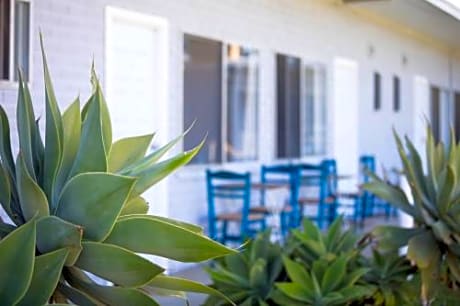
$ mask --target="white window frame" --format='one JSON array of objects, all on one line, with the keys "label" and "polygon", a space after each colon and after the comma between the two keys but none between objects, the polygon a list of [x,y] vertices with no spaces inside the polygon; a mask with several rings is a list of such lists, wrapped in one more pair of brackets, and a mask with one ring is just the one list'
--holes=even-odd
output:
[{"label": "white window frame", "polygon": [[33,63],[32,59],[33,41],[32,37],[33,35],[32,28],[33,30],[33,16],[34,0],[10,0],[10,8],[9,21],[10,25],[9,50],[9,75],[7,80],[0,79],[0,88],[18,88],[18,81],[14,81],[14,73],[16,68],[14,66],[14,56],[15,52],[14,48],[15,30],[14,20],[15,14],[15,2],[24,2],[29,3],[29,52],[28,56],[29,66],[28,83],[31,84],[32,82],[32,71]]}]

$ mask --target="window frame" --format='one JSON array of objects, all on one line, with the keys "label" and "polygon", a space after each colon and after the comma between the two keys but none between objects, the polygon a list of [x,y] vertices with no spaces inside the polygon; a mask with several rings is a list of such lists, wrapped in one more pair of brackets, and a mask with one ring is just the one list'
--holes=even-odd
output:
[{"label": "window frame", "polygon": [[[221,145],[220,158],[220,162],[211,162],[192,164],[189,163],[185,168],[205,168],[215,166],[222,166],[230,164],[235,165],[251,165],[259,163],[261,159],[260,140],[260,126],[261,128],[260,108],[262,88],[261,78],[262,74],[261,55],[261,49],[250,43],[242,42],[234,40],[227,40],[210,36],[189,32],[183,32],[182,36],[184,44],[186,35],[201,39],[217,41],[221,43],[221,80],[220,115],[219,119],[220,123],[220,139]],[[228,74],[227,69],[228,59],[227,48],[231,45],[237,45],[244,48],[254,50],[258,53],[258,63],[257,76],[258,80],[257,85],[257,105],[256,118],[257,122],[256,129],[256,137],[257,137],[255,150],[257,155],[254,159],[246,160],[240,160],[232,161],[227,158],[226,147],[228,132],[228,88],[227,84],[228,80]],[[184,106],[184,99],[182,102],[182,109]],[[184,113],[182,121],[183,123],[185,114]]]},{"label": "window frame", "polygon": [[15,16],[15,6],[16,2],[24,2],[29,4],[29,50],[28,59],[29,65],[28,84],[32,83],[33,58],[32,54],[33,46],[33,26],[34,22],[33,17],[34,4],[34,0],[7,0],[10,2],[9,23],[10,23],[9,44],[8,79],[0,79],[0,89],[9,89],[7,88],[18,89],[18,81],[14,79],[15,69],[14,65],[15,47],[15,24],[14,20]]},{"label": "window frame", "polygon": [[[299,59],[299,67],[300,71],[299,76],[299,106],[300,116],[304,115],[306,111],[307,102],[304,98],[307,91],[305,81],[306,75],[305,68],[311,68],[314,72],[314,78],[313,85],[315,90],[319,85],[317,81],[319,77],[317,73],[321,70],[324,88],[324,101],[326,109],[324,114],[324,127],[326,131],[324,137],[324,150],[320,153],[316,152],[312,154],[304,154],[306,141],[302,137],[302,133],[305,124],[304,120],[300,117],[299,128],[299,156],[295,157],[279,157],[278,142],[278,136],[275,137],[274,160],[279,161],[292,161],[315,160],[322,158],[328,155],[329,151],[328,141],[329,133],[329,117],[328,113],[329,105],[329,65],[324,61],[320,60],[316,60],[295,54],[277,50],[274,54],[275,66],[275,99],[277,98],[278,87],[276,63],[277,57],[279,55],[293,57]],[[275,134],[278,135],[278,101],[276,99],[275,101]],[[313,98],[318,98],[319,93],[315,93]]]}]

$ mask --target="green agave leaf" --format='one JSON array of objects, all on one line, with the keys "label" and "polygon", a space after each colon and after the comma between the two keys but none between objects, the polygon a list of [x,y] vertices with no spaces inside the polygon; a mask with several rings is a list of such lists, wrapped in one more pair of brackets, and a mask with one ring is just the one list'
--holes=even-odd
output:
[{"label": "green agave leaf", "polygon": [[34,148],[34,162],[35,172],[37,176],[37,182],[41,187],[43,184],[44,168],[44,154],[45,150],[43,142],[40,133],[39,123],[39,119],[35,120],[35,127],[32,139]]},{"label": "green agave leaf", "polygon": [[[98,302],[85,293],[75,288],[66,285],[62,283],[58,283],[58,289],[61,294],[62,294],[72,302],[76,304],[77,305],[94,306],[98,306]],[[66,305],[68,304],[64,304],[62,305]]]},{"label": "green agave leaf", "polygon": [[370,270],[371,269],[365,268],[358,268],[360,269],[356,269],[351,272],[346,274],[344,277],[344,284],[354,284]]},{"label": "green agave leaf", "polygon": [[40,34],[40,42],[43,61],[45,86],[46,116],[45,148],[44,165],[44,189],[53,207],[55,204],[53,197],[53,191],[58,170],[61,163],[63,151],[63,126],[61,114],[55,95],[48,67],[42,36]]},{"label": "green agave leaf", "polygon": [[292,260],[285,256],[283,258],[283,262],[290,279],[295,283],[299,285],[305,291],[310,292],[314,291],[313,284],[310,274],[305,270],[304,266]]},{"label": "green agave leaf", "polygon": [[158,161],[171,149],[180,141],[183,139],[186,134],[190,131],[194,124],[193,122],[190,127],[181,135],[172,140],[164,146],[153,152],[144,158],[130,165],[128,165],[122,169],[122,173],[127,174],[133,172],[135,173],[140,172],[155,164]]},{"label": "green agave leaf", "polygon": [[[204,232],[202,227],[189,223],[172,219],[164,217],[158,216],[149,215],[141,214],[136,214],[135,216],[147,218],[160,221],[163,222],[186,229],[197,234],[204,235]],[[133,217],[133,215],[129,216],[123,216],[118,219],[120,220],[128,219],[132,217]]]},{"label": "green agave leaf", "polygon": [[379,249],[384,250],[394,250],[407,245],[409,240],[413,237],[424,232],[424,230],[419,228],[405,228],[394,226],[378,226],[373,229],[372,234],[378,242]]},{"label": "green agave leaf", "polygon": [[88,282],[76,276],[73,272],[68,278],[71,285],[84,292],[91,297],[99,301],[108,305],[115,306],[137,305],[148,306],[158,306],[158,304],[150,297],[142,291],[136,289],[108,286],[103,286]]},{"label": "green agave leaf", "polygon": [[313,254],[317,257],[321,256],[321,255],[326,253],[325,245],[315,240],[306,235],[307,233],[308,232],[302,233],[298,231],[293,231],[293,233],[294,237],[298,239],[303,245],[305,247]]},{"label": "green agave leaf", "polygon": [[363,188],[368,191],[380,198],[388,202],[413,217],[417,220],[420,220],[421,218],[418,213],[414,208],[409,202],[406,195],[402,189],[388,184],[376,176],[372,174],[373,181],[368,183],[363,184]]},{"label": "green agave leaf", "polygon": [[120,214],[122,216],[126,215],[141,214],[146,214],[148,211],[149,206],[148,205],[147,201],[143,198],[139,196],[130,200],[124,205],[122,210]]},{"label": "green agave leaf", "polygon": [[14,179],[16,177],[15,172],[15,166],[13,156],[11,151],[10,130],[9,125],[9,121],[6,112],[0,104],[0,157],[5,168],[9,174],[10,177]]},{"label": "green agave leaf", "polygon": [[[152,254],[184,262],[194,262],[206,260],[225,255],[237,252],[202,235],[179,226],[146,216],[127,216],[117,221],[111,233],[105,241],[107,243],[115,244],[136,252]],[[154,234],[154,239],[151,238]]]},{"label": "green agave leaf", "polygon": [[210,269],[209,267],[205,267],[206,272],[208,273],[212,280],[214,284],[217,288],[225,288],[231,290],[251,289],[250,287],[248,279],[241,276],[223,268],[219,266],[214,270]]},{"label": "green agave leaf", "polygon": [[145,286],[143,288],[159,288],[168,290],[201,293],[210,295],[217,296],[225,300],[232,305],[235,305],[230,299],[220,292],[210,287],[197,282],[186,279],[181,278],[162,275],[158,275]]},{"label": "green agave leaf", "polygon": [[93,242],[82,242],[83,249],[75,265],[80,268],[112,282],[123,287],[139,287],[145,284],[164,271],[164,269],[144,258],[132,252],[115,245]]},{"label": "green agave leaf", "polygon": [[[57,204],[58,198],[62,189],[67,181],[80,144],[81,130],[80,102],[78,97],[68,108],[64,113],[62,118],[63,126],[63,147],[62,162],[56,180],[56,186],[53,193],[54,199],[53,203]],[[55,204],[51,209],[55,210],[56,206]]]},{"label": "green agave leaf", "polygon": [[263,287],[265,283],[266,283],[268,278],[267,271],[267,263],[265,259],[259,258],[254,262],[250,268],[249,279],[250,285],[254,288],[259,288]]},{"label": "green agave leaf", "polygon": [[250,267],[247,261],[243,255],[241,254],[233,254],[224,257],[224,261],[227,269],[231,271],[241,277],[248,278],[249,276],[248,272]]},{"label": "green agave leaf", "polygon": [[407,257],[412,261],[421,269],[425,269],[431,266],[438,260],[440,256],[440,252],[439,247],[433,235],[430,231],[426,231],[426,230],[409,239]]},{"label": "green agave leaf", "polygon": [[97,90],[87,103],[88,107],[87,115],[83,122],[82,127],[80,143],[71,172],[70,177],[74,176],[80,173],[91,172],[107,172],[107,162],[101,118],[101,94],[99,86]]},{"label": "green agave leaf", "polygon": [[17,303],[26,292],[31,282],[34,265],[35,247],[35,235],[36,237],[35,221],[30,221],[12,232],[0,241],[0,300],[3,305],[13,305]]},{"label": "green agave leaf", "polygon": [[298,283],[276,283],[276,287],[283,293],[289,297],[295,299],[295,300],[304,302],[308,303],[312,303],[312,302],[314,298],[313,292],[308,291]]},{"label": "green agave leaf", "polygon": [[69,253],[66,259],[65,266],[73,266],[82,249],[81,241],[83,233],[83,229],[79,226],[73,224],[63,220],[55,216],[42,217],[37,222],[37,242],[37,249],[42,253],[47,253],[64,248],[68,249]]},{"label": "green agave leaf", "polygon": [[102,241],[110,232],[122,208],[132,189],[135,179],[128,177],[105,173],[86,173],[77,175],[68,182],[64,188],[60,198],[57,210],[56,215],[68,221],[82,226],[84,230],[83,235],[84,238],[96,241]]},{"label": "green agave leaf", "polygon": [[10,182],[7,171],[3,166],[3,165],[0,161],[0,204],[1,204],[3,208],[10,217],[12,216],[12,211],[10,206],[11,196],[11,187]]},{"label": "green agave leaf", "polygon": [[121,139],[114,143],[111,149],[108,160],[108,168],[110,172],[117,172],[128,166],[133,164],[138,161],[144,157],[148,149],[154,135],[150,134],[146,135]]},{"label": "green agave leaf", "polygon": [[203,145],[204,141],[193,149],[189,151],[181,153],[169,159],[159,163],[153,165],[146,169],[139,172],[133,172],[130,174],[139,178],[135,185],[132,193],[130,198],[133,198],[140,195],[149,188],[170,174],[175,170],[189,162],[199,151]]},{"label": "green agave leaf", "polygon": [[[327,268],[325,273],[321,281],[321,285],[322,291],[326,294],[337,289],[341,285],[346,273],[347,264],[347,260],[345,256],[341,256],[336,260]],[[351,284],[344,284],[347,285],[353,285]]]},{"label": "green agave leaf", "polygon": [[447,169],[446,176],[444,182],[445,183],[440,186],[440,191],[436,200],[438,208],[441,214],[445,214],[448,210],[450,207],[451,201],[450,203],[451,196],[454,191],[455,187],[457,184],[457,179],[453,169],[449,164],[446,169]]},{"label": "green agave leaf", "polygon": [[34,168],[33,131],[35,127],[35,120],[33,108],[32,103],[26,90],[25,85],[22,79],[22,75],[23,74],[19,73],[19,89],[18,93],[17,114],[17,126],[19,145],[20,151],[23,156],[26,168],[32,178],[36,180],[35,168]]},{"label": "green agave leaf", "polygon": [[33,179],[28,172],[22,153],[18,155],[17,166],[17,176],[16,180],[17,180],[19,194],[20,204],[23,215],[26,220],[29,220],[36,216],[40,217],[49,215],[49,210],[48,201],[45,194],[38,184]]},{"label": "green agave leaf", "polygon": [[411,167],[413,171],[413,178],[415,179],[414,184],[416,184],[420,194],[422,194],[426,199],[427,205],[430,205],[430,207],[433,207],[433,203],[429,203],[432,202],[428,200],[429,197],[425,183],[424,174],[421,158],[418,152],[413,144],[407,136],[405,138],[406,144],[410,154],[409,162],[411,163]]},{"label": "green agave leaf", "polygon": [[102,92],[100,83],[95,70],[94,61],[91,68],[91,81],[93,88],[93,92],[100,92],[100,103],[101,115],[102,131],[104,143],[105,152],[110,152],[112,144],[112,129],[110,115],[107,104],[104,97]]},{"label": "green agave leaf", "polygon": [[61,274],[64,263],[68,254],[68,249],[62,249],[36,257],[33,272],[31,283],[25,295],[16,306],[32,306],[36,305],[39,306],[45,304],[49,299],[55,290]]},{"label": "green agave leaf", "polygon": [[428,180],[434,188],[435,192],[438,190],[438,185],[437,178],[439,171],[439,169],[437,169],[437,165],[435,161],[436,155],[436,150],[435,143],[431,127],[428,123],[427,128],[426,136],[427,134],[426,147],[426,153],[428,168]]},{"label": "green agave leaf", "polygon": [[432,229],[435,236],[438,240],[442,241],[448,245],[453,243],[454,242],[452,238],[452,232],[446,224],[440,220],[439,220],[432,224]]}]

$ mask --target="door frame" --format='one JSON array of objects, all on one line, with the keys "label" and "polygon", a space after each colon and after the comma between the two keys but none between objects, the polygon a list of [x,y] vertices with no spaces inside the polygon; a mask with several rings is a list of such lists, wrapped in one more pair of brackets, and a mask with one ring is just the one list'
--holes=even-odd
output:
[{"label": "door frame", "polygon": [[[161,17],[135,12],[125,9],[109,6],[105,7],[105,42],[104,47],[105,51],[105,63],[104,76],[107,99],[110,104],[110,99],[112,82],[111,78],[113,58],[113,52],[110,48],[114,39],[113,24],[121,20],[126,23],[138,26],[144,26],[154,30],[158,35],[158,53],[155,59],[158,70],[162,73],[158,73],[155,80],[158,90],[155,94],[155,100],[151,102],[158,106],[157,109],[161,112],[161,116],[158,116],[159,122],[157,123],[159,131],[155,137],[161,145],[166,143],[169,137],[169,128],[168,124],[169,112],[168,108],[169,84],[169,25],[167,19]],[[169,210],[168,183],[164,180],[155,186],[157,192],[161,192],[162,203],[155,203],[157,208],[156,213],[163,216],[168,216]],[[151,131],[152,133],[158,131]]]}]

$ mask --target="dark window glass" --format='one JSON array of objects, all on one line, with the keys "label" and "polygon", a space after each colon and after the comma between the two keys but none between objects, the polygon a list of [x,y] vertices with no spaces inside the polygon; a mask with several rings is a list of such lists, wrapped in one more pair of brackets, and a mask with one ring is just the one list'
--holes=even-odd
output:
[{"label": "dark window glass", "polygon": [[396,76],[394,76],[393,79],[393,109],[396,113],[397,112],[399,111],[401,106],[400,104],[401,100],[400,89],[400,78]]},{"label": "dark window glass", "polygon": [[18,80],[18,68],[22,70],[23,76],[27,82],[29,75],[29,55],[30,45],[29,47],[30,38],[30,3],[21,1],[16,1],[15,6],[15,14],[14,21],[15,25],[14,38],[14,45],[15,49],[14,58],[14,81]]},{"label": "dark window glass", "polygon": [[185,138],[184,145],[186,150],[198,144],[207,132],[207,145],[203,147],[199,154],[192,161],[192,163],[216,163],[221,162],[222,152],[221,143],[221,68],[222,46],[220,42],[185,34],[184,39],[184,125],[186,128],[196,119],[196,124],[190,132]]},{"label": "dark window glass", "polygon": [[291,158],[300,157],[300,69],[300,59],[295,57],[278,54],[277,57],[277,140],[277,154],[278,158]]},{"label": "dark window glass", "polygon": [[373,79],[374,81],[374,110],[378,111],[379,110],[381,109],[381,77],[380,73],[376,72],[375,71]]},{"label": "dark window glass", "polygon": [[226,141],[225,148],[227,161],[232,161],[255,160],[257,157],[257,140],[258,122],[257,118],[258,102],[258,51],[234,44],[230,44],[227,48],[227,120]]},{"label": "dark window glass", "polygon": [[9,59],[10,37],[10,24],[9,20],[10,14],[10,0],[0,0],[0,79],[5,80],[9,80]]},{"label": "dark window glass", "polygon": [[430,116],[433,133],[436,142],[440,140],[440,114],[441,116],[440,107],[440,92],[439,88],[432,86],[430,91],[431,111],[431,116]]},{"label": "dark window glass", "polygon": [[454,119],[455,125],[456,141],[458,142],[460,139],[460,92],[456,92],[455,94],[454,101],[455,117],[455,121]]}]

